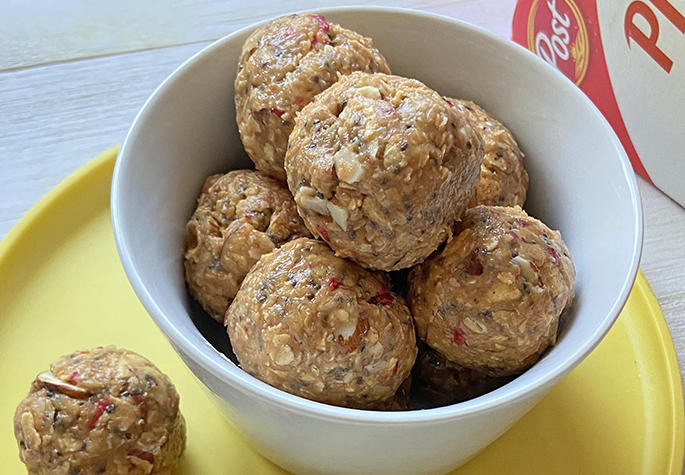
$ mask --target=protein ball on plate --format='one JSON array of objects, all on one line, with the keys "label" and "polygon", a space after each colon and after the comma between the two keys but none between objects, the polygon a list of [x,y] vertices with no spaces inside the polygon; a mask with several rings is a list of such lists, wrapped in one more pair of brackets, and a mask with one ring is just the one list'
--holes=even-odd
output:
[{"label": "protein ball on plate", "polygon": [[131,475],[168,474],[175,468],[184,450],[186,437],[185,422],[179,410],[179,397],[171,381],[148,360],[134,352],[109,346],[80,351],[60,358],[50,365],[50,370],[39,374],[33,382],[29,393],[16,409],[14,420],[14,432],[19,445],[20,455],[30,474]]},{"label": "protein ball on plate", "polygon": [[349,261],[338,257],[322,242],[309,239],[299,239],[290,242],[271,253],[264,255],[248,274],[226,315],[226,323],[232,347],[243,370],[277,388],[302,397],[329,404],[354,408],[373,409],[378,403],[394,396],[400,386],[410,374],[417,352],[414,329],[410,312],[403,299],[390,292],[388,276],[364,269]]},{"label": "protein ball on plate", "polygon": [[504,376],[520,373],[537,361],[546,348],[555,343],[561,313],[571,305],[574,295],[573,286],[575,271],[570,252],[564,243],[559,232],[552,230],[517,207],[511,208],[479,206],[467,211],[455,230],[455,238],[410,273],[409,282],[409,299],[419,338],[457,365],[493,376]]},{"label": "protein ball on plate", "polygon": [[467,121],[463,113],[449,105],[441,96],[418,81],[391,75],[353,73],[322,93],[298,115],[286,158],[288,185],[295,198],[299,211],[311,233],[325,240],[340,257],[348,257],[365,267],[384,270],[395,270],[411,266],[423,260],[450,236],[453,223],[460,218],[475,190],[482,161],[481,135]]},{"label": "protein ball on plate", "polygon": [[438,407],[466,401],[483,395],[496,389],[513,380],[516,376],[491,377],[477,370],[467,369],[449,361],[439,353],[424,344],[420,344],[417,360],[413,372],[413,387],[417,396],[421,401],[422,406],[429,407]]},{"label": "protein ball on plate", "polygon": [[254,170],[236,170],[224,175],[210,176],[205,183],[198,201],[198,206],[186,227],[185,276],[190,291],[208,313],[219,322],[223,322],[226,310],[239,288],[245,275],[263,254],[270,252],[289,240],[310,235],[298,214],[291,193],[279,182]]},{"label": "protein ball on plate", "polygon": [[339,76],[355,71],[390,73],[390,69],[382,55],[373,47],[372,40],[335,24],[328,23],[323,16],[309,13],[278,18],[258,28],[246,41],[239,62],[235,86],[236,119],[244,147],[259,170],[284,181],[286,177],[283,166],[289,135],[292,130],[295,116],[316,95],[338,81]]},{"label": "protein ball on plate", "polygon": [[474,207],[480,205],[505,206],[521,206],[525,203],[529,181],[528,175],[525,169],[523,160],[524,156],[511,132],[500,122],[479,106],[472,102],[449,98],[448,101],[470,120],[471,124],[478,128],[483,138],[484,152],[480,175],[480,181],[468,207]]}]

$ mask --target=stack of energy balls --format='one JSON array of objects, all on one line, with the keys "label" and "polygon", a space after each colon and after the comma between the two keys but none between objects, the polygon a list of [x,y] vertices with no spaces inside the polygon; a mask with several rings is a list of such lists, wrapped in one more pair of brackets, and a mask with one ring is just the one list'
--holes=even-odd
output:
[{"label": "stack of energy balls", "polygon": [[[370,40],[312,13],[279,18],[254,31],[244,46],[235,83],[237,123],[244,146],[257,168],[208,177],[186,231],[185,272],[190,292],[213,318],[225,325],[241,369],[274,387],[311,400],[346,407],[377,410],[409,409],[409,396],[419,396],[424,407],[448,404],[476,397],[503,384],[530,367],[556,339],[561,314],[572,304],[575,272],[570,254],[559,233],[522,211],[529,183],[521,152],[507,128],[474,103],[443,97],[417,80],[391,75],[389,65]],[[406,298],[392,290],[389,271],[406,291]]]}]

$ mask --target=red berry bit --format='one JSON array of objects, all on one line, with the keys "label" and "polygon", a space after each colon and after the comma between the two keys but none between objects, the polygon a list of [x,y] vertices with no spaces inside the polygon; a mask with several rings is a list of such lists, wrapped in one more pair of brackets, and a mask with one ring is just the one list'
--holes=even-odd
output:
[{"label": "red berry bit", "polygon": [[271,112],[280,118],[284,115],[285,111],[282,110],[274,107],[270,109]]},{"label": "red berry bit", "polygon": [[312,41],[312,47],[318,49],[319,45],[324,46],[330,43],[330,39],[329,35],[330,25],[323,16],[319,15],[310,15],[318,22],[318,29]]},{"label": "red berry bit", "polygon": [[102,398],[97,401],[95,408],[95,411],[89,425],[89,429],[93,429],[96,427],[97,423],[100,418],[105,412],[110,404],[109,400],[105,398]]},{"label": "red berry bit", "polygon": [[397,373],[399,364],[399,361],[397,361],[394,366],[393,370],[393,374]]},{"label": "red berry bit", "polygon": [[329,287],[331,291],[333,291],[337,290],[340,284],[340,280],[339,279],[335,277],[331,277],[328,282]]},{"label": "red berry bit", "polygon": [[323,226],[319,225],[317,225],[316,228],[317,231],[320,235],[325,241],[329,241],[330,238],[329,237],[327,230]]},{"label": "red berry bit", "polygon": [[463,330],[459,328],[457,328],[454,332],[453,339],[454,343],[458,345],[462,345],[466,344],[465,334]]},{"label": "red berry bit", "polygon": [[76,385],[77,385],[81,375],[79,371],[74,371],[69,377],[68,379],[71,384]]},{"label": "red berry bit", "polygon": [[475,249],[472,254],[469,264],[466,271],[469,275],[475,275],[473,276],[481,275],[483,271],[483,266],[479,258],[478,259],[479,250]]},{"label": "red berry bit", "polygon": [[446,101],[444,102],[446,102],[452,107],[454,107],[454,105],[450,100],[445,97],[442,98]]},{"label": "red berry bit", "polygon": [[559,256],[555,248],[551,247],[549,247],[548,246],[547,251],[550,255],[552,259],[552,262],[556,264],[560,261]]},{"label": "red berry bit", "polygon": [[514,222],[518,227],[523,228],[527,227],[529,224],[529,222],[527,220],[523,219],[516,219]]},{"label": "red berry bit", "polygon": [[295,98],[295,102],[298,104],[302,104],[304,102],[304,98],[300,96],[298,96]]},{"label": "red berry bit", "polygon": [[518,236],[515,232],[511,231],[508,231],[506,234],[510,236],[512,238],[512,242],[515,243],[518,241]]},{"label": "red berry bit", "polygon": [[330,25],[327,21],[322,15],[314,14],[313,13],[312,18],[313,18],[318,22],[320,31],[327,34],[328,33],[330,29]]},{"label": "red berry bit", "polygon": [[377,295],[371,298],[370,303],[377,305],[387,306],[394,302],[394,297],[383,284],[381,286]]}]

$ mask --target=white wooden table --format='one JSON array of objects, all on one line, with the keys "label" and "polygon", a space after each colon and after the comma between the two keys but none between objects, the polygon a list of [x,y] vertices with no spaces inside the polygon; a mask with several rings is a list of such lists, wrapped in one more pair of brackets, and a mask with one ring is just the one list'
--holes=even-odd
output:
[{"label": "white wooden table", "polygon": [[[373,3],[417,8],[465,20],[509,38],[515,0],[397,0],[314,2],[310,0],[275,1],[267,0],[234,1],[228,0],[70,0],[1,0],[0,5],[0,239],[31,206],[62,179],[102,151],[122,141],[135,115],[154,88],[183,61],[214,40],[250,23],[286,12],[320,6]],[[681,241],[685,233],[685,210],[643,180],[639,179],[645,215],[645,239],[642,266],[658,298],[670,327],[682,367],[685,360],[685,249]]]}]

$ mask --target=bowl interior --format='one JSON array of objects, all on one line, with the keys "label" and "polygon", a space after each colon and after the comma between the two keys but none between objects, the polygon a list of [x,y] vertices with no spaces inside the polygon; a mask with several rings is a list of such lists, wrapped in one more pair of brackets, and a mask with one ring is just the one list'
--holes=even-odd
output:
[{"label": "bowl interior", "polygon": [[[525,210],[554,228],[560,230],[573,255],[577,270],[576,297],[569,322],[555,347],[530,370],[507,386],[471,402],[430,411],[468,411],[470,407],[500,401],[561,376],[596,345],[615,319],[634,281],[641,247],[641,215],[635,180],[625,153],[608,124],[587,98],[566,78],[522,48],[469,25],[424,13],[382,8],[324,9],[328,19],[372,38],[396,74],[416,78],[445,95],[473,100],[494,114],[512,130],[526,156],[526,166],[530,176],[530,191]],[[289,403],[324,407],[277,391],[244,373],[228,361],[204,338],[190,316],[198,311],[185,290],[182,268],[184,227],[191,214],[205,176],[251,165],[243,150],[234,118],[233,85],[239,52],[251,29],[247,29],[220,40],[184,64],[155,92],[134,123],[120,155],[115,172],[112,200],[115,234],[122,261],[133,286],[149,312],[174,344],[221,378],[229,378],[243,388],[250,387],[263,395],[281,397]],[[383,417],[409,417],[406,412]]]}]

